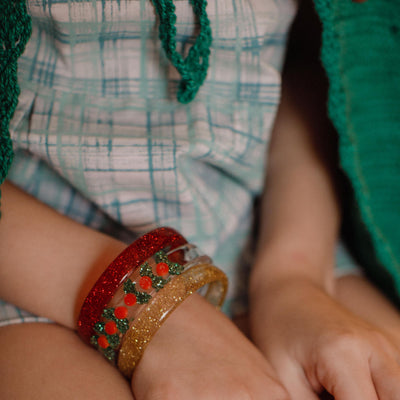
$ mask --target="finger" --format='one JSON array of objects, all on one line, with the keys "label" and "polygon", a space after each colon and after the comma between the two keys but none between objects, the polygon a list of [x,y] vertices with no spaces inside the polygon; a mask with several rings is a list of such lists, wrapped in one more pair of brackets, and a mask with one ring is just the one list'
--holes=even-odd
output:
[{"label": "finger", "polygon": [[288,380],[285,382],[283,382],[291,397],[292,398],[298,400],[318,400],[319,398],[314,392],[311,388],[309,384],[299,377],[294,377],[296,378]]},{"label": "finger", "polygon": [[258,390],[253,386],[254,395],[250,398],[260,400],[264,400],[268,397],[268,400],[295,400],[297,397],[292,397],[282,383],[266,375],[263,385],[259,385]]},{"label": "finger", "polygon": [[372,379],[378,394],[379,399],[390,400],[400,400],[400,367],[395,358],[390,357],[392,356],[382,357],[376,357],[371,358],[370,362]]},{"label": "finger", "polygon": [[277,373],[280,380],[289,393],[291,399],[300,400],[318,400],[318,396],[313,391],[305,375],[301,366],[286,356],[282,355],[278,356],[275,353],[270,360]]},{"label": "finger", "polygon": [[251,398],[257,400],[265,400],[267,396],[268,400],[292,400],[297,399],[290,396],[282,381],[280,380],[278,375],[276,371],[271,364],[264,359],[263,366],[262,370],[260,367],[261,374],[253,374],[250,379],[247,379],[247,384],[252,390],[253,394]]},{"label": "finger", "polygon": [[351,359],[344,357],[339,357],[339,362],[335,360],[325,368],[322,367],[317,373],[317,377],[321,385],[337,400],[378,400],[377,393],[371,376],[369,364],[367,360],[363,360],[358,357],[352,357]]}]

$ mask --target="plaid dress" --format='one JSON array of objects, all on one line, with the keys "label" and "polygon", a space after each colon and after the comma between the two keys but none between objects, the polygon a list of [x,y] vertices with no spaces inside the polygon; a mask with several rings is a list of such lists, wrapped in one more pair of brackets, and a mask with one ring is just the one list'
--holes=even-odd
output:
[{"label": "plaid dress", "polygon": [[[57,210],[82,223],[128,241],[157,226],[167,225],[175,228],[209,255],[228,274],[230,285],[225,311],[229,314],[241,313],[245,308],[244,296],[248,271],[243,257],[251,228],[253,201],[262,189],[266,151],[272,124],[280,96],[280,76],[287,34],[295,9],[295,0],[210,0],[207,9],[213,35],[208,75],[195,99],[186,106],[177,102],[176,95],[180,77],[164,55],[158,35],[158,21],[151,0],[28,0],[28,11],[32,17],[33,34],[19,62],[19,81],[21,89],[19,103],[10,127],[16,156],[8,179]],[[178,53],[186,54],[196,37],[196,22],[189,0],[176,0]],[[3,320],[34,318],[8,304],[1,303],[0,314]]]}]

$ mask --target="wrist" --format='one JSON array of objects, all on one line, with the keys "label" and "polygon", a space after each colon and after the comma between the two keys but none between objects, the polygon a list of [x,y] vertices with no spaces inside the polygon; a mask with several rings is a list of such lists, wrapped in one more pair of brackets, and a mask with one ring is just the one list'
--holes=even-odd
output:
[{"label": "wrist", "polygon": [[73,327],[75,328],[79,312],[86,297],[89,292],[98,279],[113,261],[127,246],[125,243],[108,236],[96,233],[94,234],[86,244],[86,250],[82,255],[86,260],[86,264],[84,268],[84,273],[81,277],[79,284],[76,287],[74,318]]},{"label": "wrist", "polygon": [[276,279],[265,282],[254,284],[250,289],[249,302],[250,300],[250,311],[253,315],[258,313],[259,308],[268,308],[275,307],[279,308],[280,299],[291,301],[292,295],[296,296],[302,292],[307,292],[308,290],[311,294],[314,290],[325,291],[322,287],[312,279],[305,276],[291,274],[293,275],[282,276]]},{"label": "wrist", "polygon": [[227,279],[224,273],[213,265],[209,257],[198,252],[196,246],[187,242],[183,236],[171,228],[160,227],[138,238],[119,254],[102,273],[88,293],[81,307],[78,322],[78,332],[82,339],[89,343],[99,351],[127,377],[131,377],[134,369],[141,359],[144,351],[158,330],[165,321],[185,299],[203,287],[208,286],[204,296],[210,303],[217,307],[221,306],[225,296],[227,285]]},{"label": "wrist", "polygon": [[333,269],[334,261],[333,257],[315,257],[305,251],[296,249],[290,249],[289,246],[283,249],[273,248],[269,248],[258,252],[250,277],[249,284],[249,292],[251,297],[257,297],[267,294],[282,285],[289,285],[293,283],[301,284],[299,283],[310,284],[319,288],[328,293],[333,293]]},{"label": "wrist", "polygon": [[286,331],[291,323],[294,326],[299,326],[305,322],[307,313],[317,304],[323,304],[325,299],[330,296],[318,285],[311,280],[303,277],[297,277],[291,276],[286,279],[278,280],[270,284],[266,290],[253,293],[250,297],[250,324],[252,340],[262,349],[266,337],[277,335],[276,339],[280,341],[279,336],[286,336]]}]

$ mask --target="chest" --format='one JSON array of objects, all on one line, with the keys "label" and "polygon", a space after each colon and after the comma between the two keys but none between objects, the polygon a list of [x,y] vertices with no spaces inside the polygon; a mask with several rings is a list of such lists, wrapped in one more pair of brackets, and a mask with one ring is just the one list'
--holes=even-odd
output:
[{"label": "chest", "polygon": [[[111,40],[117,40],[121,37],[142,40],[146,38],[158,36],[158,26],[159,20],[151,0],[28,0],[29,12],[33,18],[35,24],[44,30],[52,32],[56,40],[73,45],[94,40],[106,41]],[[267,39],[273,41],[280,32],[287,29],[287,22],[291,19],[294,9],[294,0],[210,0],[206,9],[211,24],[214,48],[249,48],[256,47]],[[174,0],[176,17],[177,42],[183,45],[197,34],[198,24],[189,0]]]}]

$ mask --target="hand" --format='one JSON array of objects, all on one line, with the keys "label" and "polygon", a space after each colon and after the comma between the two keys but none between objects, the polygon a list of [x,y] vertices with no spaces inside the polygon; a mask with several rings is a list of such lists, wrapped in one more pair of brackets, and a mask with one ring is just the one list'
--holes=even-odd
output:
[{"label": "hand", "polygon": [[146,350],[134,373],[132,380],[132,388],[136,400],[248,400],[289,400],[287,393],[277,379],[276,375],[263,356],[248,339],[244,337],[228,318],[214,308],[198,295],[192,295],[174,312],[156,334]]},{"label": "hand", "polygon": [[316,400],[324,388],[337,400],[400,400],[400,381],[399,350],[381,331],[360,319],[335,302],[329,295],[313,284],[307,281],[295,281],[291,280],[271,288],[265,293],[253,297],[253,307],[251,316],[252,332],[256,343],[273,366],[292,397],[298,400]]}]

